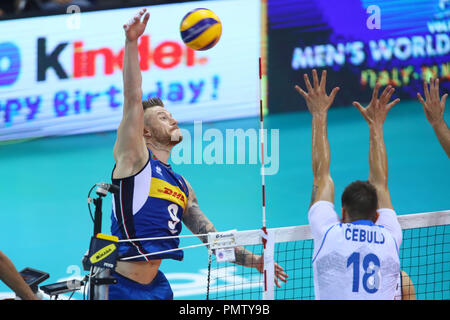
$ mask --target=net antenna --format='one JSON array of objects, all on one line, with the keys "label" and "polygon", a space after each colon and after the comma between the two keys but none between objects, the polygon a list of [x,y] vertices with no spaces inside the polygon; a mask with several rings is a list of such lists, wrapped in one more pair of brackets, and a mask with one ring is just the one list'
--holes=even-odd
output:
[{"label": "net antenna", "polygon": [[[262,94],[262,60],[259,56],[258,67],[259,65],[259,92],[260,114],[260,131],[259,129],[261,160],[261,173],[262,195],[262,227],[259,231],[259,243],[262,243],[263,247],[262,255],[263,257],[263,273],[262,300],[274,300],[274,285],[275,281],[274,277],[274,256],[275,248],[274,235],[273,231],[267,229],[266,224],[265,195],[264,145],[263,105]],[[211,271],[212,257],[215,251],[222,245],[227,247],[236,246],[235,238],[235,234],[227,235],[226,232],[224,236],[228,236],[233,239],[233,245],[230,243],[224,244],[215,242],[214,237],[217,236],[223,238],[224,234],[220,233],[209,234],[210,237],[208,249],[208,272],[207,285],[206,300],[210,300],[211,278]],[[231,272],[225,268],[220,272],[225,273]]]},{"label": "net antenna", "polygon": [[263,270],[264,281],[263,292],[263,300],[274,300],[274,248],[273,235],[267,231],[266,224],[265,195],[265,191],[264,148],[264,133],[263,116],[262,83],[262,58],[259,56],[259,90],[260,112],[260,130],[259,134],[260,138],[261,158],[261,172],[262,194],[262,223],[261,234],[263,246],[263,261],[264,265]]}]

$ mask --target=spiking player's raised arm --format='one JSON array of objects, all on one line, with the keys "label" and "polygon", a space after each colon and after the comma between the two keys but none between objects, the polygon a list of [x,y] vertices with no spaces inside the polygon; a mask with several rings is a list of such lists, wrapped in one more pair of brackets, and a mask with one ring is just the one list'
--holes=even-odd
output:
[{"label": "spiking player's raised arm", "polygon": [[114,176],[118,178],[125,177],[133,174],[140,170],[146,162],[148,157],[145,141],[143,137],[144,125],[144,113],[142,105],[142,77],[139,63],[138,38],[144,33],[150,15],[143,9],[128,22],[123,27],[126,36],[123,69],[123,86],[124,94],[123,117],[117,131],[117,137],[113,152],[116,165]]}]

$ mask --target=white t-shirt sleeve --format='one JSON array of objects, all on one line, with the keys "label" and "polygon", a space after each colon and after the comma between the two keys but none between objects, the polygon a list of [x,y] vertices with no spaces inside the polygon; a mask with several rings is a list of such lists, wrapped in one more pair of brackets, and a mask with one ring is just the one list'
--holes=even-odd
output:
[{"label": "white t-shirt sleeve", "polygon": [[393,209],[385,208],[381,208],[377,210],[377,211],[379,215],[376,224],[383,226],[391,233],[395,240],[397,245],[397,248],[400,248],[402,240],[402,230],[397,217],[396,213]]},{"label": "white t-shirt sleeve", "polygon": [[334,203],[327,201],[320,200],[322,201],[318,201],[312,205],[308,212],[308,218],[311,231],[313,237],[315,241],[320,241],[331,226],[339,223],[339,219],[337,214],[334,208]]}]

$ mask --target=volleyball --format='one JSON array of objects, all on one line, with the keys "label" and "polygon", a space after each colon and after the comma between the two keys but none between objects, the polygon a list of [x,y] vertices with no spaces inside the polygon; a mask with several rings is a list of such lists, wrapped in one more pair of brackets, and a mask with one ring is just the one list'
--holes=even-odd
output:
[{"label": "volleyball", "polygon": [[192,49],[202,51],[210,49],[216,45],[221,37],[222,29],[221,21],[215,13],[208,9],[202,8],[198,8],[191,11],[184,16],[181,22],[180,28],[181,38],[186,45]]}]

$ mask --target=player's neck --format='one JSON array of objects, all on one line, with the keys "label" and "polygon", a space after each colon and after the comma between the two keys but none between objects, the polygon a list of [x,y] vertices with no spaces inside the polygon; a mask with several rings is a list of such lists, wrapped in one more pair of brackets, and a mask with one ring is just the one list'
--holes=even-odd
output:
[{"label": "player's neck", "polygon": [[168,164],[168,161],[172,147],[170,146],[164,146],[147,141],[147,146],[152,152],[152,153],[157,159],[165,164]]}]

